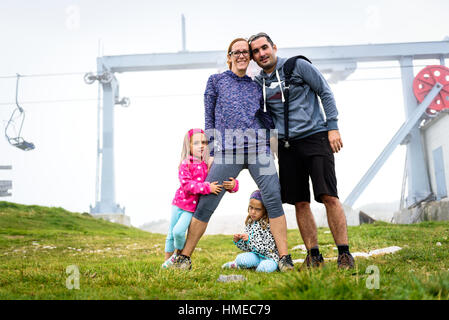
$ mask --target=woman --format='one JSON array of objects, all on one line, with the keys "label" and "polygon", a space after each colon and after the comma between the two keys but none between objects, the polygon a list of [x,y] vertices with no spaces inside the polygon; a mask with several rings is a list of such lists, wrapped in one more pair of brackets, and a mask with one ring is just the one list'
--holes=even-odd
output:
[{"label": "woman", "polygon": [[[247,39],[237,38],[231,42],[228,48],[227,59],[229,70],[209,77],[205,93],[205,127],[207,136],[214,138],[214,144],[210,154],[215,158],[205,181],[217,181],[226,185],[228,179],[237,177],[241,170],[248,169],[251,175],[261,192],[270,219],[271,229],[279,251],[281,259],[279,265],[280,271],[293,269],[293,264],[287,250],[286,222],[280,196],[280,186],[272,155],[270,153],[267,129],[274,128],[273,123],[262,110],[263,106],[262,90],[246,73],[250,60],[250,53]],[[178,256],[174,266],[179,268],[190,269],[191,263],[190,256],[199,240],[206,229],[208,222],[225,192],[221,192],[217,195],[205,195],[201,196],[190,226],[186,243],[181,255]]]}]

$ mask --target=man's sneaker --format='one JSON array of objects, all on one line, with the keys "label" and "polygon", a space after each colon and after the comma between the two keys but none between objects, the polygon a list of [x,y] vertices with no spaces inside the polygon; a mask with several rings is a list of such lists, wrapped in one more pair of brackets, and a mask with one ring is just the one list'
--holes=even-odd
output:
[{"label": "man's sneaker", "polygon": [[239,268],[236,262],[234,261],[230,261],[232,262],[228,262],[222,265],[222,269],[239,269]]},{"label": "man's sneaker", "polygon": [[190,257],[181,254],[177,256],[174,262],[173,267],[180,269],[186,270],[190,270],[192,265]]},{"label": "man's sneaker", "polygon": [[279,261],[278,266],[280,271],[283,272],[287,271],[294,270],[294,266],[290,254],[286,255],[284,255]]},{"label": "man's sneaker", "polygon": [[353,256],[349,253],[343,253],[339,255],[337,261],[338,268],[345,269],[353,269],[354,267],[354,260]]},{"label": "man's sneaker", "polygon": [[175,261],[177,256],[179,256],[175,253],[173,253],[172,256],[171,256],[160,266],[165,269],[172,267]]},{"label": "man's sneaker", "polygon": [[322,267],[324,264],[324,260],[322,256],[322,254],[320,254],[317,256],[312,256],[311,254],[307,254],[306,258],[300,268],[300,270],[304,270],[306,269]]}]

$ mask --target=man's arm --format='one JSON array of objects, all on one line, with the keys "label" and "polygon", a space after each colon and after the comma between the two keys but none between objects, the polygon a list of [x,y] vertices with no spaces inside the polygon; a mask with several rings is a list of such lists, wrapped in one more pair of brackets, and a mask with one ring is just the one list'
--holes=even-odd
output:
[{"label": "man's arm", "polygon": [[316,67],[304,60],[298,58],[296,66],[303,79],[318,96],[320,97],[326,117],[328,132],[329,143],[333,152],[336,153],[344,146],[338,129],[338,113],[334,96],[327,81]]}]

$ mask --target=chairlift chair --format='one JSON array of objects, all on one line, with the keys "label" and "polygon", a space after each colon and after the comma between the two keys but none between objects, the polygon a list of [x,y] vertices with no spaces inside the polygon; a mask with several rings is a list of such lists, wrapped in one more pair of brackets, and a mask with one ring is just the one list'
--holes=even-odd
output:
[{"label": "chairlift chair", "polygon": [[9,139],[9,143],[14,146],[25,151],[33,150],[35,147],[35,145],[33,143],[25,141],[22,137],[14,137],[16,138],[11,138]]},{"label": "chairlift chair", "polygon": [[[25,113],[22,107],[18,103],[18,87],[20,75],[17,73],[16,92],[16,104],[17,108],[13,112],[5,128],[5,136],[10,144],[13,146],[25,151],[27,151],[35,149],[35,145],[33,143],[25,141],[21,135],[21,133],[25,117]],[[14,116],[18,110],[20,112],[19,116],[21,117],[20,131],[14,136],[10,136],[8,133],[8,129],[11,124],[15,122]]]}]

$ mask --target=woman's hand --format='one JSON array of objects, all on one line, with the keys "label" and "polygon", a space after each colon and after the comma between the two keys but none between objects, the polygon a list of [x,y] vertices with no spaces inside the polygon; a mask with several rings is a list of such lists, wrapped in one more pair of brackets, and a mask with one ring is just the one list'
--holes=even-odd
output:
[{"label": "woman's hand", "polygon": [[226,190],[230,191],[234,189],[236,184],[235,179],[231,177],[229,177],[230,181],[223,181],[223,186]]},{"label": "woman's hand", "polygon": [[222,190],[222,188],[223,186],[218,184],[218,181],[215,181],[210,183],[210,189],[211,193],[216,194],[214,195],[218,195]]}]

